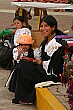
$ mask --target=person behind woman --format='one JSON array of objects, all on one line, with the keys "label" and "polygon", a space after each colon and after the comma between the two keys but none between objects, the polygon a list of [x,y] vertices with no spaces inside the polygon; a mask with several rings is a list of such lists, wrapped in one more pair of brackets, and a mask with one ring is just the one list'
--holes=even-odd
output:
[{"label": "person behind woman", "polygon": [[[13,55],[12,51],[15,46],[17,46],[17,43],[16,42],[18,38],[18,34],[19,35],[23,33],[25,33],[31,35],[31,31],[27,28],[26,27],[26,23],[23,17],[22,16],[18,16],[14,18],[13,21],[14,26],[15,30],[14,32],[13,30],[14,36],[13,40],[14,44],[10,49],[7,49],[9,50],[5,53],[0,55],[0,66],[4,68],[5,69],[11,69],[13,66]],[[17,34],[17,38],[16,36]],[[11,29],[11,31],[12,31],[12,30]]]},{"label": "person behind woman", "polygon": [[[45,38],[43,42],[42,42],[40,46],[39,57],[37,60],[36,56],[38,55],[35,55],[35,49],[34,52],[34,57],[31,61],[28,57],[24,57],[24,61],[20,60],[19,64],[18,65],[15,70],[14,74],[16,74],[16,78],[17,78],[18,79],[14,80],[15,78],[15,77],[14,77],[12,82],[17,84],[16,85],[15,87],[14,85],[13,91],[10,91],[15,93],[15,98],[12,99],[12,103],[16,103],[17,105],[17,103],[26,104],[31,104],[35,101],[36,97],[35,84],[46,81],[51,81],[51,80],[56,82],[59,81],[60,81],[59,76],[61,73],[62,75],[63,65],[63,56],[62,58],[63,52],[64,52],[61,44],[56,41],[55,37],[56,35],[60,35],[64,33],[60,31],[57,28],[57,22],[56,20],[53,16],[49,15],[48,15],[46,16],[41,19],[40,26],[40,31],[44,37]],[[17,58],[19,58],[19,55],[17,55]],[[46,70],[46,64],[48,65]],[[57,71],[55,71],[55,70],[57,66]],[[26,59],[29,59],[27,62]]]},{"label": "person behind woman", "polygon": [[5,29],[0,32],[0,39],[2,39],[2,36],[5,36],[13,34],[14,35],[17,29],[22,29],[20,28],[26,27],[26,23],[23,17],[22,16],[18,16],[14,18],[13,21],[12,27],[8,28]]},{"label": "person behind woman", "polygon": [[16,29],[16,31],[14,37],[14,45],[17,46],[19,44],[16,43],[18,38],[21,34],[27,34],[31,35],[31,31],[26,27],[26,23],[23,17],[22,16],[18,16],[14,18],[13,23],[14,21],[14,26]]}]

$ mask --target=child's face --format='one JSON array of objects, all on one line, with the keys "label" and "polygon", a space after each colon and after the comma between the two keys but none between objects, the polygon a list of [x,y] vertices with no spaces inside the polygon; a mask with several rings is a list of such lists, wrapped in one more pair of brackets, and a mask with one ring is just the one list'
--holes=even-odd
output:
[{"label": "child's face", "polygon": [[16,19],[15,21],[14,19],[14,28],[19,29],[21,29],[24,25],[25,23],[23,21],[23,23],[20,21]]},{"label": "child's face", "polygon": [[24,52],[28,52],[28,51],[30,47],[28,44],[25,44],[21,45],[24,51]]}]

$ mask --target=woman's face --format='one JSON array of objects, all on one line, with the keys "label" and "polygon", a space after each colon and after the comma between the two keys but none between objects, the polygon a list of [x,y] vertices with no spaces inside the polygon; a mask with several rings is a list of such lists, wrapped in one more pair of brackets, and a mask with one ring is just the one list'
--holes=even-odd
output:
[{"label": "woman's face", "polygon": [[15,21],[14,19],[14,28],[19,29],[21,29],[24,25],[24,21],[23,23],[20,21],[16,19]]},{"label": "woman's face", "polygon": [[48,36],[47,37],[51,36],[53,31],[55,28],[55,26],[51,27],[45,22],[43,21],[40,26],[40,31],[44,37]]}]

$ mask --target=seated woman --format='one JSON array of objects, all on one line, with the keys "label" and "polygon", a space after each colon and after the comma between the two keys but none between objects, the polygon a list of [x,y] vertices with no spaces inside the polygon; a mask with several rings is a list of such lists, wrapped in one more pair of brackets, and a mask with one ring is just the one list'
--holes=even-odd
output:
[{"label": "seated woman", "polygon": [[[26,48],[29,47],[29,45],[25,45],[26,43],[23,41],[26,39],[22,37],[25,35],[19,37],[18,42],[20,45],[18,46],[16,50],[13,51],[14,55],[14,59],[18,61],[19,62],[16,67],[15,70],[13,77],[11,86],[12,88],[12,90],[9,90],[15,93],[15,97],[16,98],[12,99],[12,103],[31,104],[35,101],[36,97],[35,84],[38,83],[46,81],[56,81],[54,82],[60,81],[60,74],[62,74],[63,68],[63,58],[64,50],[62,45],[56,41],[55,36],[59,34],[59,35],[64,33],[60,31],[57,28],[57,23],[56,19],[52,16],[51,15],[47,15],[41,19],[40,26],[40,30],[45,39],[44,40],[41,44],[40,46],[40,50],[39,54],[40,56],[39,58],[35,58],[35,54],[31,54],[29,53],[31,52],[26,50],[31,50]],[[25,44],[24,45],[25,48],[21,48],[23,47],[21,44]],[[28,42],[27,44],[31,44],[33,44]],[[22,40],[19,38],[23,38],[24,39]],[[27,51],[25,53],[24,49],[25,50]],[[13,87],[14,82],[15,84]],[[28,41],[27,39],[26,41]],[[29,41],[31,41],[30,39]],[[23,42],[20,42],[21,41]]]},{"label": "seated woman", "polygon": [[[12,69],[13,65],[13,56],[12,52],[14,47],[18,45],[17,44],[16,42],[18,38],[18,35],[24,33],[31,35],[31,31],[27,28],[26,27],[26,23],[25,19],[21,16],[18,16],[13,19],[13,24],[15,29],[13,31],[12,29],[8,30],[9,31],[7,32],[8,31],[6,30],[1,33],[5,34],[4,33],[8,35],[7,33],[11,33],[12,33],[12,30],[14,34],[13,39],[13,43],[12,47],[7,50],[9,51],[4,51],[4,53],[0,54],[0,66],[5,69]],[[0,38],[2,37],[0,33],[0,37],[1,36]]]}]

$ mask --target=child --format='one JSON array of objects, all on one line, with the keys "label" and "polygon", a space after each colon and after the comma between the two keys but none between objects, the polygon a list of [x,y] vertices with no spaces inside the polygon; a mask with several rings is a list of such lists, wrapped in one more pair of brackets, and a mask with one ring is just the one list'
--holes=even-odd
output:
[{"label": "child", "polygon": [[[41,61],[39,61],[39,59],[34,58],[34,52],[32,48],[32,45],[34,41],[33,41],[31,36],[26,34],[22,34],[24,35],[19,36],[17,43],[20,44],[15,48],[13,50],[13,57],[16,62],[17,60],[17,63],[15,67],[14,73],[13,73],[11,81],[9,86],[9,90],[10,92],[14,92],[15,94],[15,98],[12,99],[12,103],[19,104],[17,103],[26,104],[32,104],[34,102],[35,96],[35,89],[34,87],[36,83],[41,82],[47,80],[46,76],[47,76],[46,72],[43,68],[42,63],[41,65]],[[23,78],[22,82],[21,79],[21,78]]]},{"label": "child", "polygon": [[13,50],[13,57],[16,64],[14,68],[15,70],[12,77],[9,85],[9,89],[11,92],[15,92],[16,85],[17,81],[17,73],[19,66],[23,61],[26,62],[34,62],[35,58],[34,60],[34,53],[32,47],[32,45],[34,41],[33,41],[31,36],[26,34],[22,34],[24,35],[20,35],[17,42],[19,45],[15,48]]},{"label": "child", "polygon": [[[34,60],[32,59],[34,56],[33,51],[31,47],[32,47],[33,41],[31,36],[26,34],[21,35],[18,39],[18,42],[16,43],[20,44],[15,48],[13,50],[13,56],[14,60],[20,61],[21,60],[25,60],[30,61]],[[32,58],[29,58],[30,57]]]}]

